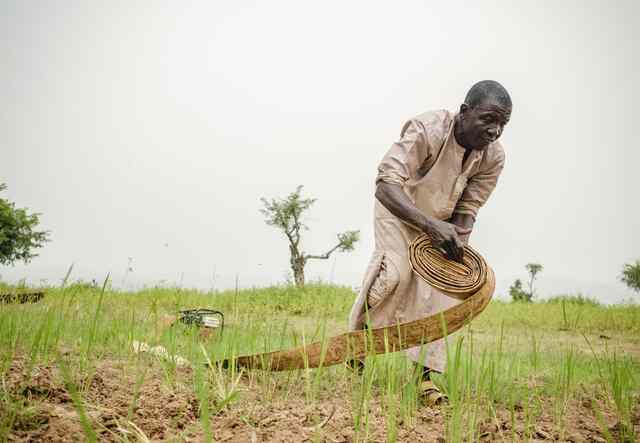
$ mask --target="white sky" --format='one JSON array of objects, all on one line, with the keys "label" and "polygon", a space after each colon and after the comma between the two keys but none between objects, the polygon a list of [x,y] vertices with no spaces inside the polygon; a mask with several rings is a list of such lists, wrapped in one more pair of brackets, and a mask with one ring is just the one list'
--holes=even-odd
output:
[{"label": "white sky", "polygon": [[[9,186],[2,196],[40,213],[52,240],[30,264],[0,268],[2,279],[59,282],[72,262],[75,278],[101,280],[110,271],[116,284],[134,287],[162,282],[207,288],[232,288],[237,274],[242,287],[282,283],[288,270],[288,247],[282,234],[262,222],[260,197],[283,197],[300,184],[318,201],[310,214],[304,248],[318,254],[333,245],[337,231],[360,228],[363,237],[354,252],[309,265],[308,277],[358,286],[373,248],[372,210],[376,165],[407,119],[429,109],[456,109],[473,82],[489,78],[502,82],[511,92],[515,111],[503,137],[508,160],[497,190],[480,214],[472,242],[496,270],[502,295],[514,278],[527,276],[523,265],[534,260],[545,266],[539,282],[541,295],[580,291],[610,303],[632,295],[617,279],[623,263],[640,257],[638,192],[639,136],[637,131],[639,4],[633,1],[493,2],[383,2],[361,1],[287,2],[3,1],[0,7],[0,101],[0,180]],[[124,278],[128,257],[132,257],[134,271]]]}]

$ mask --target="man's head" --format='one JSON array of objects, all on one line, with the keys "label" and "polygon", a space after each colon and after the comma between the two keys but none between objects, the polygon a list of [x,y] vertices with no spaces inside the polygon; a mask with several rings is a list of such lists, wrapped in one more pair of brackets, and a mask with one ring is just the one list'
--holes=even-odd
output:
[{"label": "man's head", "polygon": [[456,140],[464,147],[468,149],[484,149],[491,143],[499,138],[510,118],[512,107],[511,99],[506,89],[496,81],[490,80],[485,80],[474,84],[467,94],[465,101],[461,106],[456,125]]}]

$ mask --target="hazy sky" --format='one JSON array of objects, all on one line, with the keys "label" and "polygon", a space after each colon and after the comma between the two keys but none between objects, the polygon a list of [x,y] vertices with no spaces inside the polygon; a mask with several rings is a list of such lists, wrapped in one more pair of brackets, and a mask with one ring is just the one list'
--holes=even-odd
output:
[{"label": "hazy sky", "polygon": [[[303,239],[305,251],[319,254],[333,245],[337,231],[360,229],[363,237],[355,252],[311,264],[307,276],[357,286],[373,249],[373,202],[375,167],[407,119],[429,109],[457,109],[472,83],[486,78],[500,80],[511,92],[515,110],[503,136],[507,159],[498,187],[479,215],[472,241],[496,270],[501,295],[515,278],[527,276],[523,265],[534,260],[545,266],[540,278],[540,295],[579,291],[606,301],[619,301],[633,294],[617,281],[623,263],[640,257],[640,210],[637,197],[640,137],[637,131],[639,6],[636,1],[456,2],[331,1],[314,2],[1,1],[0,34],[1,61],[0,180],[9,186],[2,196],[42,214],[42,226],[51,231],[51,241],[29,265],[0,268],[2,279],[59,282],[72,262],[76,265],[72,277],[101,280],[110,271],[115,284],[136,287],[161,282],[206,288],[232,288],[237,274],[241,286],[261,286],[284,281],[288,272],[288,247],[281,233],[263,223],[260,197],[283,197],[302,183],[306,194],[319,199],[308,217],[309,230]],[[129,256],[134,271],[124,276]]]}]

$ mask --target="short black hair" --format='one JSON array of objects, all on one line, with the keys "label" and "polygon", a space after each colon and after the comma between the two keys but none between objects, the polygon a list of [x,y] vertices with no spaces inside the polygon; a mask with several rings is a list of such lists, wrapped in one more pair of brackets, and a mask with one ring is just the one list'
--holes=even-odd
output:
[{"label": "short black hair", "polygon": [[508,108],[512,108],[512,103],[510,95],[502,85],[496,81],[492,80],[483,80],[473,85],[466,95],[465,102],[468,105],[472,107],[488,102],[492,102]]}]

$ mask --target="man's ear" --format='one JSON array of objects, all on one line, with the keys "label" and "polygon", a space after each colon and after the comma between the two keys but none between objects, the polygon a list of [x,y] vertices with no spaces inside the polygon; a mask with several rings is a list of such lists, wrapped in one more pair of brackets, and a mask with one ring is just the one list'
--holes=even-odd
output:
[{"label": "man's ear", "polygon": [[466,103],[462,103],[460,106],[460,114],[464,114],[465,113],[470,109],[468,105]]}]

